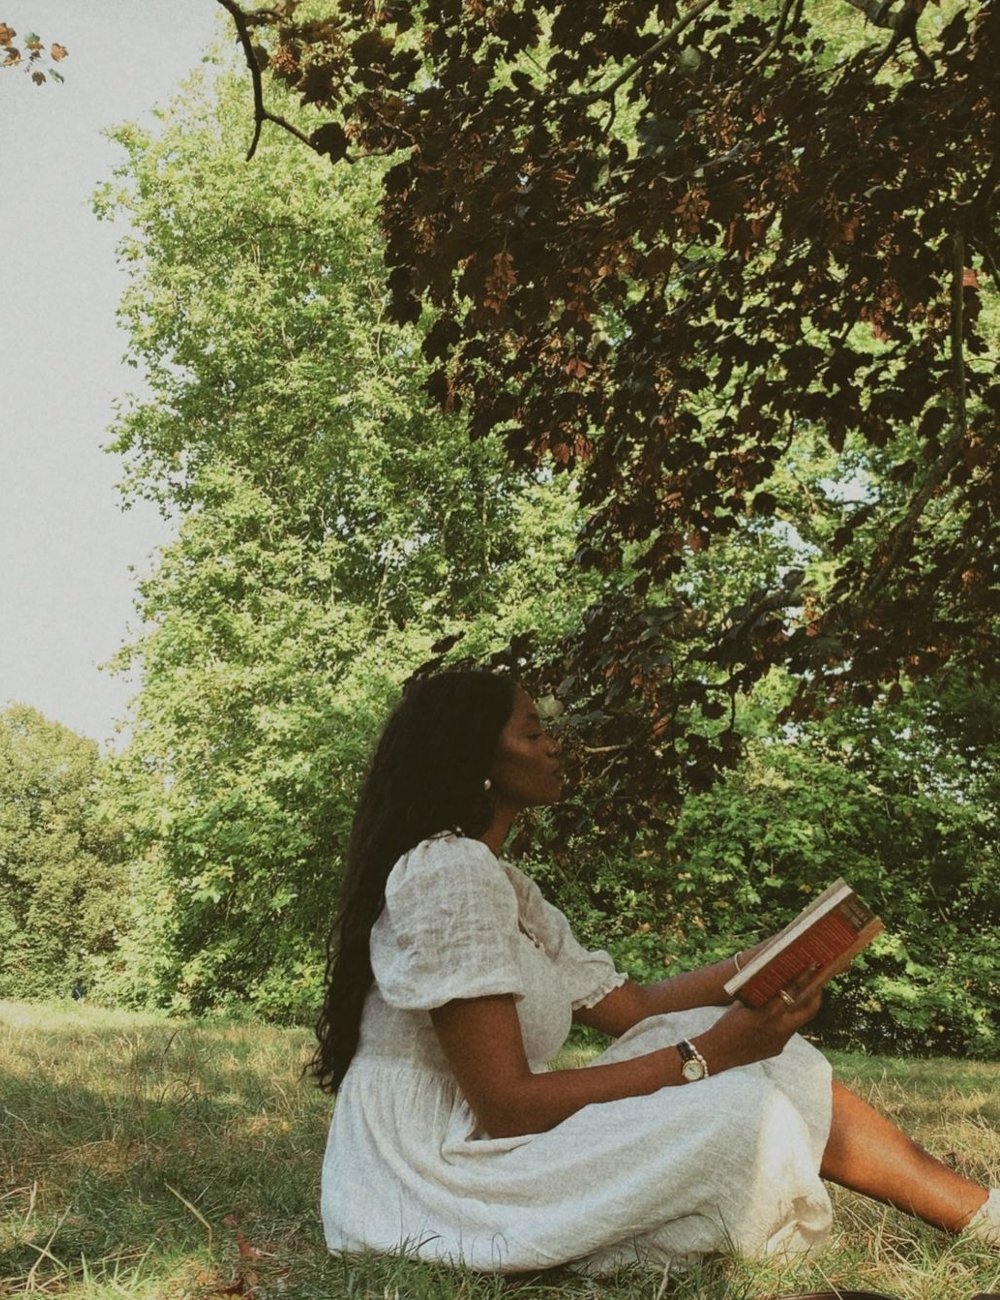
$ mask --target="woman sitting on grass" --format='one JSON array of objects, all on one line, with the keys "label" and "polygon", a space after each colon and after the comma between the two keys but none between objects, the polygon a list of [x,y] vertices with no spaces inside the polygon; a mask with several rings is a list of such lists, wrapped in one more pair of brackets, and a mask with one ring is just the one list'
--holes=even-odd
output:
[{"label": "woman sitting on grass", "polygon": [[[338,1094],[323,1171],[323,1219],[330,1250],[399,1252],[483,1270],[528,1271],[567,1263],[597,1273],[637,1259],[662,1265],[725,1249],[750,1254],[814,1249],[828,1234],[832,1211],[823,1179],[863,1192],[952,1232],[1000,1243],[1000,1197],[938,1162],[837,1081],[822,1055],[795,1033],[817,1013],[821,992],[807,985],[790,1006],[781,996],[756,1011],[732,1002],[723,991],[735,958],[643,987],[616,971],[606,952],[584,950],[535,884],[500,857],[505,838],[521,810],[557,801],[564,785],[557,742],[545,732],[531,699],[509,678],[485,673],[445,673],[413,683],[383,731],[356,811],[314,1067],[322,1085]],[[585,1068],[546,1071],[575,1020],[611,1036],[613,1044]]]}]

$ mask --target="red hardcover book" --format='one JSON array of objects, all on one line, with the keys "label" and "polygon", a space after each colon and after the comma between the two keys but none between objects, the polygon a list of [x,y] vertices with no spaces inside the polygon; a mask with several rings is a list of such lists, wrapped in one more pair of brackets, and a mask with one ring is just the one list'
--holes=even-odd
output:
[{"label": "red hardcover book", "polygon": [[815,976],[822,984],[842,972],[859,952],[885,929],[882,922],[843,879],[839,879],[811,903],[724,985],[726,992],[752,1007],[763,1005],[811,968],[819,967]]}]

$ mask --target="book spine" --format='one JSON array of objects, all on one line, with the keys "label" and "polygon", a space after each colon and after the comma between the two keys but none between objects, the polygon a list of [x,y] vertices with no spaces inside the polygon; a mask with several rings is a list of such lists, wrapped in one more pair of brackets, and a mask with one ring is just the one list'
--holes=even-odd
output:
[{"label": "book spine", "polygon": [[751,1005],[758,1006],[776,996],[783,988],[812,967],[827,968],[855,943],[866,921],[872,919],[871,913],[864,909],[865,916],[855,907],[847,908],[842,905],[825,916],[822,921],[799,937],[782,952],[775,955],[764,968],[749,980],[737,993],[740,998]]}]

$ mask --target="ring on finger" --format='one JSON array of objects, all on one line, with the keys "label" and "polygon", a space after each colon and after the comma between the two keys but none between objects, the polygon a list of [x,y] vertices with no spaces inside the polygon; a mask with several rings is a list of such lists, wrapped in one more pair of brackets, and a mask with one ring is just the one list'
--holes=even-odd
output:
[{"label": "ring on finger", "polygon": [[783,1001],[790,1007],[795,1004],[795,1000],[785,989],[780,990],[780,995]]}]

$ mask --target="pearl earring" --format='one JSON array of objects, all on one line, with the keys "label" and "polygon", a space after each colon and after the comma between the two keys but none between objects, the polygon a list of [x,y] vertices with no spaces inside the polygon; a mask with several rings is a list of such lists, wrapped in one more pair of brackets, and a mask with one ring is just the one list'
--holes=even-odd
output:
[{"label": "pearl earring", "polygon": [[483,788],[485,792],[490,792],[492,785],[490,778],[486,778],[483,783]]}]

